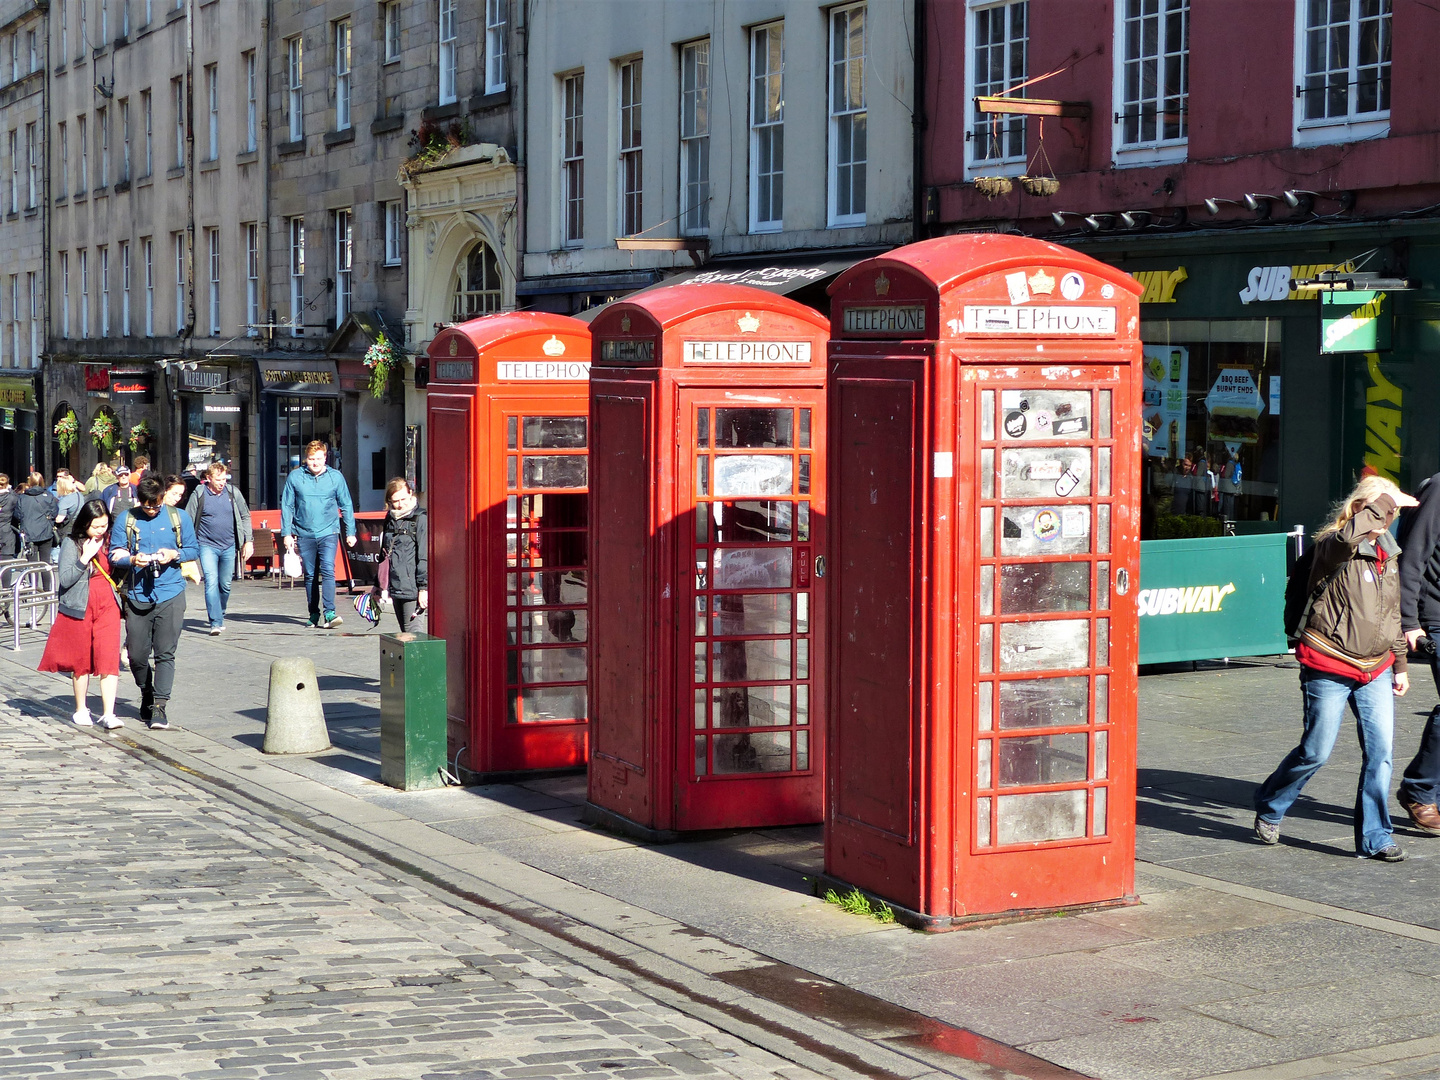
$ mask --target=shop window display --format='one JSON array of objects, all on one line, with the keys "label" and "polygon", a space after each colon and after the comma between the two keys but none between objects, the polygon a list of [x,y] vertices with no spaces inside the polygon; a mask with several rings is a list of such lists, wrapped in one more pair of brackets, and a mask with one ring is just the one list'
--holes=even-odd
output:
[{"label": "shop window display", "polygon": [[1220,535],[1225,521],[1275,522],[1279,503],[1279,452],[1281,392],[1281,322],[1277,319],[1245,320],[1169,320],[1143,323],[1144,360],[1142,540]]}]

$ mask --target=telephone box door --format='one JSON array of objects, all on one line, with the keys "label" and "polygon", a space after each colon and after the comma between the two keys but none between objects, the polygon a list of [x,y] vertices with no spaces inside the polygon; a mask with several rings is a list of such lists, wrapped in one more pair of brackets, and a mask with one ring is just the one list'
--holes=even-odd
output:
[{"label": "telephone box door", "polygon": [[688,561],[689,618],[679,625],[679,652],[694,659],[678,692],[691,717],[689,735],[677,732],[676,827],[690,829],[809,823],[822,820],[824,743],[823,672],[824,438],[824,389],[768,389],[743,395],[714,390],[683,390],[680,396],[679,437],[694,450],[695,470],[679,478],[682,519],[681,558]]},{"label": "telephone box door", "polygon": [[582,400],[569,411],[553,399],[505,398],[493,401],[491,431],[504,436],[507,453],[493,455],[494,491],[505,491],[503,527],[489,531],[496,540],[490,571],[503,581],[505,632],[502,657],[490,658],[501,677],[491,679],[489,693],[505,697],[491,707],[506,718],[492,749],[495,770],[503,771],[584,766],[587,754],[589,621],[588,596],[588,417]]},{"label": "telephone box door", "polygon": [[[1062,381],[1021,366],[962,369],[962,424],[958,450],[976,468],[978,498],[970,508],[978,543],[970,581],[957,580],[957,593],[974,596],[975,658],[972,784],[957,783],[956,791],[974,791],[972,807],[969,838],[957,837],[955,870],[957,913],[1057,906],[1129,891],[1130,860],[1112,857],[1116,839],[1127,852],[1134,821],[1109,809],[1133,804],[1136,634],[1114,630],[1134,620],[1110,618],[1111,607],[1127,604],[1138,562],[1138,538],[1129,526],[1140,493],[1128,448],[1134,437],[1131,370],[1127,365],[1066,367]],[[1113,878],[1116,887],[1109,893],[1095,884]]]}]

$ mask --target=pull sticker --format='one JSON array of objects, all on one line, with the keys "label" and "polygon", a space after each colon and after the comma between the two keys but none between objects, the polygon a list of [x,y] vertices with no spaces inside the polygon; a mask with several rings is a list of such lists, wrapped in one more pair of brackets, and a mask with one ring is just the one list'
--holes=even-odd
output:
[{"label": "pull sticker", "polygon": [[1064,472],[1056,482],[1055,490],[1058,497],[1067,497],[1073,492],[1080,482],[1080,476],[1072,466]]}]

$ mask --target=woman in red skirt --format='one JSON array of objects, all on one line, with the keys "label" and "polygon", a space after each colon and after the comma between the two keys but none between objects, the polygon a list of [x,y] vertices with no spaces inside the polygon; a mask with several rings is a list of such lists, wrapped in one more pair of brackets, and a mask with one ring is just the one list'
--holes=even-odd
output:
[{"label": "woman in red skirt", "polygon": [[83,503],[61,548],[58,567],[59,615],[52,626],[39,667],[43,671],[71,673],[76,705],[73,722],[86,727],[94,723],[86,703],[90,675],[98,675],[104,711],[98,723],[108,731],[125,726],[114,713],[118,680],[121,637],[121,611],[111,576],[106,546],[110,528],[109,515],[102,501],[92,499]]}]

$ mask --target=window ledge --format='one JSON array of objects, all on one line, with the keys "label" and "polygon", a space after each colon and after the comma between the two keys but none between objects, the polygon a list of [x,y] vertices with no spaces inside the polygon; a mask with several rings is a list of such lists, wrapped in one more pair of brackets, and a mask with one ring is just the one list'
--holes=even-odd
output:
[{"label": "window ledge", "polygon": [[476,93],[470,97],[468,105],[471,112],[476,112],[509,104],[511,100],[511,90],[507,87],[499,91],[487,93]]},{"label": "window ledge", "polygon": [[56,205],[62,205],[68,203],[69,199],[68,194],[57,195],[54,201]]},{"label": "window ledge", "polygon": [[239,165],[246,165],[258,162],[258,150],[248,150],[237,153],[236,162]]},{"label": "window ledge", "polygon": [[149,174],[139,177],[135,182],[135,187],[150,187],[153,183],[153,175]]},{"label": "window ledge", "polygon": [[827,222],[827,229],[836,229],[857,228],[864,227],[867,223],[866,219],[864,215],[857,215],[841,218],[835,218]]},{"label": "window ledge", "polygon": [[1113,153],[1113,163],[1118,168],[1138,167],[1181,163],[1188,159],[1188,140],[1161,144],[1142,144],[1119,148]]},{"label": "window ledge", "polygon": [[183,177],[185,174],[185,168],[182,164],[167,169],[166,176],[167,179],[174,179]]},{"label": "window ledge", "polygon": [[82,54],[75,57],[72,62],[73,66],[79,67],[85,65],[87,58]]},{"label": "window ledge", "polygon": [[428,106],[422,110],[422,120],[436,121],[454,118],[460,116],[460,105],[458,100],[449,104]]},{"label": "window ledge", "polygon": [[109,194],[109,186],[103,186],[95,189],[92,193],[92,197],[96,199],[103,198],[107,198]]},{"label": "window ledge", "polygon": [[977,162],[972,161],[968,162],[965,168],[964,177],[967,182],[981,176],[1004,176],[1014,178],[1024,174],[1026,167],[1026,160],[1016,158]]},{"label": "window ledge", "polygon": [[53,69],[53,74],[57,76],[65,74],[67,70],[67,66],[63,61]]},{"label": "window ledge", "polygon": [[201,161],[198,166],[198,172],[204,174],[217,171],[219,167],[219,162],[218,158],[212,158]]},{"label": "window ledge", "polygon": [[88,194],[83,191],[78,191],[72,196],[72,201],[76,203],[88,201]]},{"label": "window ledge", "polygon": [[165,21],[167,25],[185,17],[185,9],[182,7],[175,7],[165,14]]},{"label": "window ledge", "polygon": [[377,118],[371,123],[370,130],[371,135],[380,135],[399,130],[404,126],[404,113],[396,115]]},{"label": "window ledge", "polygon": [[399,268],[403,265],[403,261],[398,260],[394,261],[386,261],[382,263],[382,267],[394,269]]},{"label": "window ledge", "polygon": [[112,47],[117,50],[129,44],[130,38],[126,35],[123,34],[116,37],[112,43]]},{"label": "window ledge", "polygon": [[19,211],[10,211],[6,216],[6,220],[13,221],[19,219]]},{"label": "window ledge", "polygon": [[301,153],[305,151],[306,147],[306,143],[303,138],[298,140],[283,142],[277,145],[276,150],[277,155],[284,156]]},{"label": "window ledge", "polygon": [[37,216],[39,212],[39,207],[37,206],[27,207],[23,212],[23,216],[27,218],[32,218]]},{"label": "window ledge", "polygon": [[1390,119],[1388,114],[1382,117],[1363,120],[1317,121],[1302,121],[1296,128],[1294,142],[1296,146],[1311,146],[1353,142],[1388,137],[1390,130]]},{"label": "window ledge", "polygon": [[114,186],[114,192],[117,194],[128,192],[131,188],[131,181],[127,179],[117,182]]},{"label": "window ledge", "polygon": [[355,130],[353,126],[342,130],[326,132],[323,138],[324,144],[327,149],[353,142],[355,138]]}]

